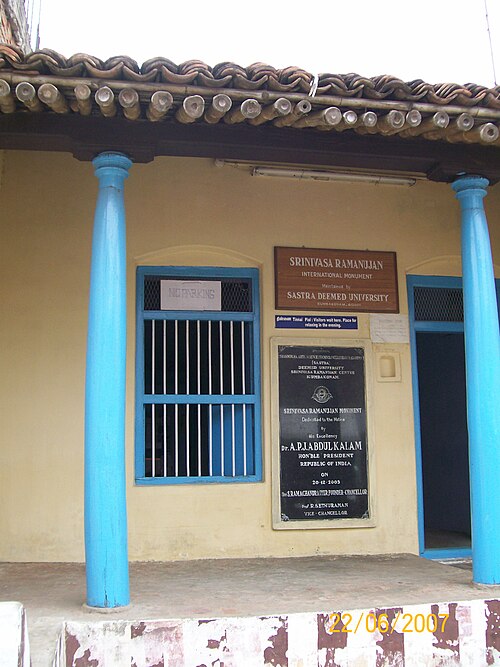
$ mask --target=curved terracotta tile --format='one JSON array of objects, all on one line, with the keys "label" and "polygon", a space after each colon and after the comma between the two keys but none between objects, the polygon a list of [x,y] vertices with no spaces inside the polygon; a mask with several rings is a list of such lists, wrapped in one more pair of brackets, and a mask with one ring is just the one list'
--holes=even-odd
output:
[{"label": "curved terracotta tile", "polygon": [[253,81],[249,79],[238,74],[234,76],[235,87],[240,88],[246,90],[254,90],[262,89],[266,82],[267,84],[268,76],[264,76],[257,80]]},{"label": "curved terracotta tile", "polygon": [[205,73],[201,72],[197,75],[197,80],[200,85],[207,87],[226,88],[230,87],[232,82],[232,78],[230,75],[219,78],[215,78],[213,75],[209,77]]},{"label": "curved terracotta tile", "polygon": [[177,84],[191,84],[195,79],[198,73],[193,72],[183,75],[172,71],[167,67],[163,65],[159,68],[160,76],[160,80],[166,82]]}]

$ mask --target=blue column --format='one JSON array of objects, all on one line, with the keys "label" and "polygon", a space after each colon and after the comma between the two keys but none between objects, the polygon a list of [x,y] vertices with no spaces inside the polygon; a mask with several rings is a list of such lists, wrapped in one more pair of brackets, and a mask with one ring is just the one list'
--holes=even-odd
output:
[{"label": "blue column", "polygon": [[500,584],[500,342],[497,303],[491,250],[483,201],[489,181],[479,176],[464,176],[457,179],[452,186],[461,205],[462,217],[462,259],[466,366],[467,412],[469,439],[473,568],[473,581],[482,584]]},{"label": "blue column", "polygon": [[126,312],[126,265],[125,214],[123,192],[124,182],[132,163],[125,155],[114,153],[103,153],[92,161],[99,184],[99,191],[95,213],[92,252],[88,328],[85,411],[85,537],[87,592],[87,605],[94,607],[112,608],[129,605],[129,594],[124,436],[125,430]]}]

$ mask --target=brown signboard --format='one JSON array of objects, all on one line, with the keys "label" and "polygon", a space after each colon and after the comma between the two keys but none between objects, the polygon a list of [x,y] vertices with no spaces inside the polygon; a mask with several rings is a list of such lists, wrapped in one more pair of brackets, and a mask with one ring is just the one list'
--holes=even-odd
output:
[{"label": "brown signboard", "polygon": [[344,311],[383,313],[399,313],[396,252],[275,247],[275,275],[276,309],[295,310]]}]

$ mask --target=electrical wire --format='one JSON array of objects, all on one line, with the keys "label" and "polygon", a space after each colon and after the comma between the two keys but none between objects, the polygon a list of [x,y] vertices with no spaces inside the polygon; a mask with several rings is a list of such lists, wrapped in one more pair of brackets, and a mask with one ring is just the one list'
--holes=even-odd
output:
[{"label": "electrical wire", "polygon": [[486,22],[489,41],[490,50],[492,65],[494,84],[496,86],[498,85],[497,82],[494,54],[491,33],[489,20],[487,0],[484,0]]}]

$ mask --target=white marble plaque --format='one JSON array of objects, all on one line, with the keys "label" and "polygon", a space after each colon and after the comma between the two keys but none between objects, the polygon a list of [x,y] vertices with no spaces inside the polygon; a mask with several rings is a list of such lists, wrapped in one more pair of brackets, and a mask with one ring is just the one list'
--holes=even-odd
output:
[{"label": "white marble plaque", "polygon": [[409,323],[407,315],[393,314],[370,314],[370,336],[373,343],[409,343]]}]

